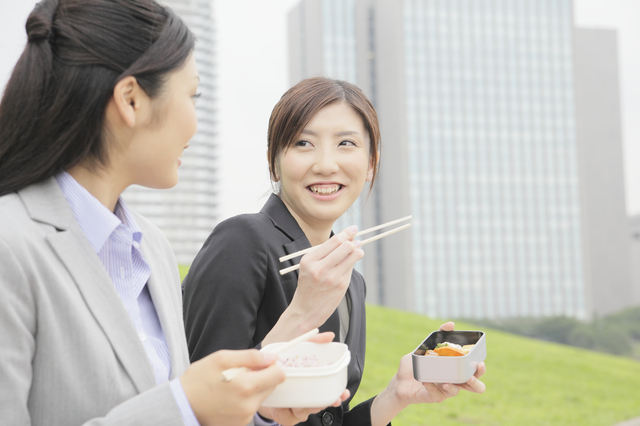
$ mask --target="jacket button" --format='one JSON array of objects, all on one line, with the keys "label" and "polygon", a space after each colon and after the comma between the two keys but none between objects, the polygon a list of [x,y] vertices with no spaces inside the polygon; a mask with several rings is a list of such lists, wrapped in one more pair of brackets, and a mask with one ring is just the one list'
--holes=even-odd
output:
[{"label": "jacket button", "polygon": [[325,412],[322,416],[322,425],[325,426],[330,426],[333,424],[334,418],[333,414],[330,412]]}]

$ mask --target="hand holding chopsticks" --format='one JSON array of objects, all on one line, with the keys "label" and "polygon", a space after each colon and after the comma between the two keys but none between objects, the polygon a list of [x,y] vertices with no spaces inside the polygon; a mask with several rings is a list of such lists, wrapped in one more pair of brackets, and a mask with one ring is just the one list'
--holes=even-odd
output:
[{"label": "hand holding chopsticks", "polygon": [[[267,352],[275,354],[278,354],[288,349],[301,342],[306,341],[313,336],[319,333],[319,329],[316,328],[298,337],[291,340],[272,350],[267,351],[263,348],[261,351]],[[239,374],[250,370],[246,367],[237,367],[228,369],[222,372],[222,381],[230,381]]]},{"label": "hand holding chopsticks", "polygon": [[[367,239],[361,241],[360,246],[364,245],[400,231],[411,227],[411,224],[409,223]],[[405,217],[379,225],[356,233],[355,236],[359,236],[408,220],[410,220],[412,215]],[[315,249],[318,246],[314,246],[282,257],[278,260],[281,262],[297,257],[301,256]],[[297,264],[279,271],[281,275],[294,271],[300,268],[300,264]]]}]

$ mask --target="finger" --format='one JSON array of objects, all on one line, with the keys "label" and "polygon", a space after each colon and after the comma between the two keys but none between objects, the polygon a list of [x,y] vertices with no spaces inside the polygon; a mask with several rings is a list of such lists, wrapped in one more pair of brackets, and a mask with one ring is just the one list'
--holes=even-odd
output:
[{"label": "finger", "polygon": [[206,357],[221,370],[238,367],[246,367],[252,369],[261,369],[270,366],[279,358],[273,354],[260,352],[254,349],[247,350],[220,350]]},{"label": "finger", "polygon": [[344,241],[332,251],[329,253],[322,259],[320,261],[323,266],[332,267],[337,267],[342,266],[346,268],[351,268],[355,262],[364,256],[364,251],[359,248],[359,243],[348,241]]},{"label": "finger", "polygon": [[252,370],[237,376],[234,380],[240,387],[247,389],[248,397],[255,396],[261,399],[265,399],[273,390],[276,386],[285,381],[285,374],[279,366],[275,364],[260,370]]},{"label": "finger", "polygon": [[472,376],[469,380],[463,387],[466,390],[476,393],[484,393],[486,389],[486,385],[476,377]]},{"label": "finger", "polygon": [[331,332],[323,332],[312,337],[308,340],[309,342],[320,343],[328,343],[333,341],[335,337],[335,333]]},{"label": "finger", "polygon": [[348,399],[350,395],[350,391],[347,389],[345,389],[339,399],[334,402],[331,406],[334,407],[339,407],[342,403],[344,401]]},{"label": "finger", "polygon": [[331,253],[344,242],[352,240],[357,232],[357,226],[354,225],[347,228],[343,231],[337,234],[336,234],[327,241],[302,257],[311,260],[317,260],[325,258],[329,254]]},{"label": "finger", "polygon": [[453,331],[455,328],[455,323],[451,321],[448,322],[443,324],[442,324],[439,329],[441,331]]},{"label": "finger", "polygon": [[476,373],[473,375],[477,378],[479,378],[483,376],[486,372],[486,366],[484,362],[480,362],[478,365]]},{"label": "finger", "polygon": [[446,399],[447,397],[443,392],[443,390],[433,383],[423,383],[423,385],[428,392],[429,395],[432,400],[436,402],[440,402]]},{"label": "finger", "polygon": [[460,387],[452,384],[442,384],[440,387],[442,392],[447,398],[457,396],[460,390]]}]

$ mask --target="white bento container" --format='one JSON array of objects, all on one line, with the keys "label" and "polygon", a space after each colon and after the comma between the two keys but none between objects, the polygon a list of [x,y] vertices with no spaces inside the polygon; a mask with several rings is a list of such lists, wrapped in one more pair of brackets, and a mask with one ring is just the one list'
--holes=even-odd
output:
[{"label": "white bento container", "polygon": [[[478,364],[486,359],[486,342],[485,333],[481,331],[435,331],[428,336],[412,354],[414,378],[420,382],[461,384],[467,382],[477,370]],[[437,344],[447,342],[458,344],[462,346],[471,344],[475,345],[467,355],[455,357],[445,356],[424,356],[425,350],[433,350]]]},{"label": "white bento container", "polygon": [[[347,384],[347,370],[350,360],[350,352],[345,344],[336,342],[322,343],[302,342],[284,351],[279,355],[281,359],[299,356],[309,356],[314,355],[321,362],[328,365],[316,367],[282,367],[286,377],[285,381],[276,387],[270,396],[264,401],[263,406],[269,407],[290,408],[326,407],[333,404],[342,394]],[[262,349],[268,351],[284,343],[274,343]]]}]

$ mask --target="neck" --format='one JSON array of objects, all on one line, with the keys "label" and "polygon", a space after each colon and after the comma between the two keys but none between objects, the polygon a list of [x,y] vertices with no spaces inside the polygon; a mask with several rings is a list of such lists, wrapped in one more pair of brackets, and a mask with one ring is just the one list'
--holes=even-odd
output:
[{"label": "neck", "polygon": [[281,199],[302,230],[312,246],[320,245],[329,240],[331,233],[331,229],[334,223],[333,221],[328,222],[320,221],[312,223],[307,222],[297,215],[295,211],[288,205],[286,201],[281,198]]},{"label": "neck", "polygon": [[123,184],[115,175],[108,170],[98,168],[92,171],[82,164],[73,167],[67,170],[70,175],[100,202],[112,212],[114,212],[118,199],[121,194],[128,185]]}]

